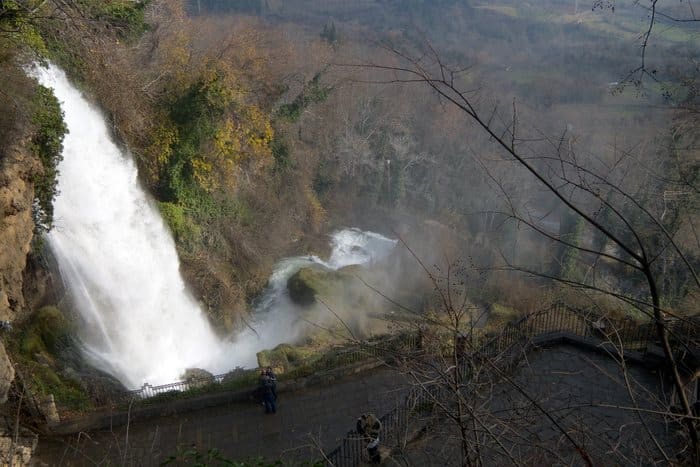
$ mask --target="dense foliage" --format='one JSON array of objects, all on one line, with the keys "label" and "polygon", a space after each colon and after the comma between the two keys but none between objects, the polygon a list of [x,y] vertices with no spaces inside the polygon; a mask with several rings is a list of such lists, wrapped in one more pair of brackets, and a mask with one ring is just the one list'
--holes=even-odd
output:
[{"label": "dense foliage", "polygon": [[150,0],[113,0],[105,2],[91,2],[90,7],[94,10],[93,14],[96,18],[104,21],[116,28],[119,37],[128,39],[137,37],[146,31],[148,26],[145,20],[144,11]]},{"label": "dense foliage", "polygon": [[67,128],[63,119],[63,113],[57,100],[51,89],[38,85],[33,103],[32,124],[36,127],[32,141],[32,148],[42,164],[42,172],[34,177],[35,195],[34,218],[37,230],[50,230],[53,224],[53,201],[58,192],[57,186],[58,180],[58,164],[62,160],[63,140]]},{"label": "dense foliage", "polygon": [[[427,90],[385,84],[373,87],[376,77],[365,68],[343,67],[348,63],[394,64],[390,50],[432,57],[427,42],[460,72],[455,76],[462,88],[476,92],[495,120],[509,120],[511,109],[517,109],[517,130],[541,135],[523,143],[536,154],[559,137],[558,147],[597,155],[600,166],[613,165],[623,148],[656,146],[664,137],[671,140],[657,151],[639,151],[645,164],[669,175],[683,165],[681,176],[691,184],[694,168],[671,159],[679,138],[666,136],[664,115],[643,111],[646,105],[682,104],[679,96],[693,96],[692,87],[672,93],[691,65],[663,59],[690,50],[688,33],[661,28],[647,58],[658,63],[656,78],[643,92],[613,84],[636,62],[628,43],[639,24],[638,11],[621,9],[615,15],[579,10],[569,2],[551,0],[531,7],[507,0],[500,2],[329,0],[321,5],[310,0],[225,2],[213,0],[168,1],[82,0],[71,3],[77,10],[56,11],[45,1],[49,19],[33,18],[14,7],[20,2],[6,2],[0,21],[7,25],[27,24],[22,30],[47,46],[52,56],[102,105],[118,137],[136,157],[144,184],[150,189],[176,238],[185,274],[217,321],[228,327],[250,299],[263,286],[273,258],[309,247],[305,240],[333,225],[391,226],[428,219],[461,233],[465,254],[490,264],[504,255],[570,277],[586,277],[587,257],[551,247],[498,214],[509,209],[497,186],[517,195],[509,202],[533,206],[533,216],[546,216],[553,232],[578,244],[607,248],[603,241],[572,220],[520,172],[510,170],[491,144]],[[635,173],[619,183],[654,210],[670,187]],[[663,266],[675,280],[665,285],[678,303],[688,295],[676,263],[666,262]],[[673,229],[692,206],[671,200],[664,218]],[[630,281],[616,286],[634,289],[638,285]]]},{"label": "dense foliage", "polygon": [[285,119],[291,122],[296,122],[300,118],[302,114],[310,105],[324,102],[333,88],[322,84],[323,73],[319,72],[308,82],[292,102],[288,104],[284,104],[279,107],[278,114],[281,118]]}]

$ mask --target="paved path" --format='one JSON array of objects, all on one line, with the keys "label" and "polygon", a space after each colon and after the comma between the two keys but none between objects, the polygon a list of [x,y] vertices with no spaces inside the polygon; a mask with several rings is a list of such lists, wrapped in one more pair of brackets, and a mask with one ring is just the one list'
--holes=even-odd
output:
[{"label": "paved path", "polygon": [[[679,450],[675,431],[658,412],[666,411],[662,378],[639,365],[629,365],[623,374],[618,363],[608,356],[569,345],[557,345],[553,347],[530,351],[514,370],[511,379],[528,394],[527,398],[510,383],[503,382],[489,390],[487,399],[465,397],[466,402],[473,407],[479,420],[498,436],[480,436],[479,450],[487,466],[513,465],[511,456],[525,465],[584,465],[580,454],[533,402],[544,409],[588,455],[595,466],[647,465],[668,465],[661,456],[652,435],[671,457]],[[397,465],[406,459],[413,465],[459,466],[461,458],[460,434],[454,425],[440,422],[434,425],[434,431],[408,447],[402,460],[397,456]],[[635,400],[643,411],[639,413],[627,408],[634,406]]]},{"label": "paved path", "polygon": [[237,403],[133,423],[128,428],[128,446],[127,441],[127,426],[55,439],[40,440],[36,455],[37,460],[51,466],[94,465],[158,465],[177,452],[178,446],[195,446],[203,453],[215,447],[226,457],[237,460],[260,456],[274,459],[279,457],[303,459],[318,458],[318,449],[313,447],[312,437],[326,449],[332,449],[349,429],[353,429],[355,420],[362,412],[371,411],[380,415],[390,410],[402,397],[404,386],[397,374],[387,369],[377,369],[335,381],[331,384],[308,388],[292,393],[280,394],[277,415],[265,415],[261,406],[251,403]]}]

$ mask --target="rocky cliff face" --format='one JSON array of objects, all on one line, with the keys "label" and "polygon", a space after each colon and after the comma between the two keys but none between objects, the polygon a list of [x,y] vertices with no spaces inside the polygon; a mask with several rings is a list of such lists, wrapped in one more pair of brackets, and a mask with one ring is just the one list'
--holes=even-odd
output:
[{"label": "rocky cliff face", "polygon": [[[41,164],[29,151],[29,138],[26,133],[19,137],[7,138],[11,140],[0,144],[0,320],[12,322],[22,313],[25,303],[23,295],[23,275],[33,236],[34,226],[32,214],[32,205],[34,197],[33,177],[41,168]],[[5,351],[4,344],[0,340],[0,393],[0,403],[5,402],[10,383],[14,377],[14,371]]]},{"label": "rocky cliff face", "polygon": [[29,153],[28,137],[17,139],[4,147],[0,146],[0,243],[2,247],[0,251],[0,320],[12,321],[24,306],[22,287],[22,278],[33,236],[34,224],[32,216],[32,205],[34,197],[33,177],[41,168],[40,162]]}]

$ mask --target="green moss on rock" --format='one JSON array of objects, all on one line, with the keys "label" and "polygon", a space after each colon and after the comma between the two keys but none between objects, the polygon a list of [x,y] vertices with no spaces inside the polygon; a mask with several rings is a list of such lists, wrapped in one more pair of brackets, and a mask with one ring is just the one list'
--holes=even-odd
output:
[{"label": "green moss on rock", "polygon": [[259,367],[272,367],[276,373],[281,374],[288,372],[292,369],[302,364],[308,363],[310,358],[314,355],[314,351],[293,346],[289,344],[281,344],[271,350],[263,350],[257,354],[258,363]]},{"label": "green moss on rock", "polygon": [[26,329],[22,332],[19,342],[19,358],[25,374],[29,376],[32,390],[38,395],[46,396],[53,393],[56,404],[64,410],[88,410],[92,404],[88,395],[80,381],[65,375],[61,369],[62,357],[68,352],[74,352],[70,323],[59,309],[53,306],[45,306],[38,311]]},{"label": "green moss on rock", "polygon": [[335,297],[340,297],[345,295],[345,289],[351,282],[354,278],[351,273],[352,269],[333,271],[326,270],[319,267],[307,267],[301,269],[290,278],[287,283],[287,287],[291,298],[295,303],[306,306],[315,303],[317,297],[326,300]]},{"label": "green moss on rock", "polygon": [[34,358],[38,354],[47,354],[54,355],[71,344],[70,325],[60,310],[52,306],[47,306],[40,309],[30,325],[23,333],[20,345],[20,349],[23,355],[30,358]]},{"label": "green moss on rock", "polygon": [[53,369],[45,365],[39,364],[31,364],[31,374],[32,388],[36,393],[46,395],[52,394],[57,405],[63,409],[84,411],[90,409],[93,405],[89,397],[79,382],[71,379],[59,376]]}]

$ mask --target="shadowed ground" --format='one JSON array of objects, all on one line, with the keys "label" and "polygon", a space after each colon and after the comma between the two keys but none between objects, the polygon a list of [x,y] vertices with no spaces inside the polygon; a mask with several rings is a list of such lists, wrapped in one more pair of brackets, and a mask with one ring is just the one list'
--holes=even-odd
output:
[{"label": "shadowed ground", "polygon": [[[592,460],[593,465],[668,465],[660,449],[673,461],[679,450],[678,427],[667,423],[666,418],[658,413],[666,409],[663,401],[664,387],[661,377],[637,365],[630,365],[624,374],[616,360],[599,353],[586,351],[572,345],[559,345],[530,352],[511,375],[513,381],[550,414]],[[486,398],[475,397],[469,401],[481,411],[478,416],[496,437],[480,436],[480,454],[486,465],[512,465],[515,459],[523,465],[583,465],[582,457],[544,415],[512,385],[504,382],[492,390]],[[461,454],[460,437],[455,425],[445,422],[442,416],[435,422],[428,413],[428,429],[425,436],[410,443],[405,451],[394,455],[397,462],[419,465],[460,466]],[[640,406],[642,418],[632,409],[635,402]],[[652,440],[652,436],[658,441],[658,447]]]},{"label": "shadowed ground", "polygon": [[229,459],[244,459],[252,457],[311,459],[321,458],[317,444],[331,450],[354,425],[356,419],[361,413],[370,411],[380,415],[390,410],[396,402],[403,399],[405,386],[397,374],[387,369],[378,369],[337,380],[329,384],[306,388],[296,392],[280,394],[277,415],[265,415],[261,406],[251,402],[237,403],[149,420],[135,422],[123,427],[51,439],[40,440],[35,459],[47,465],[158,465],[177,452],[178,446],[195,446],[202,452],[215,448]]}]

